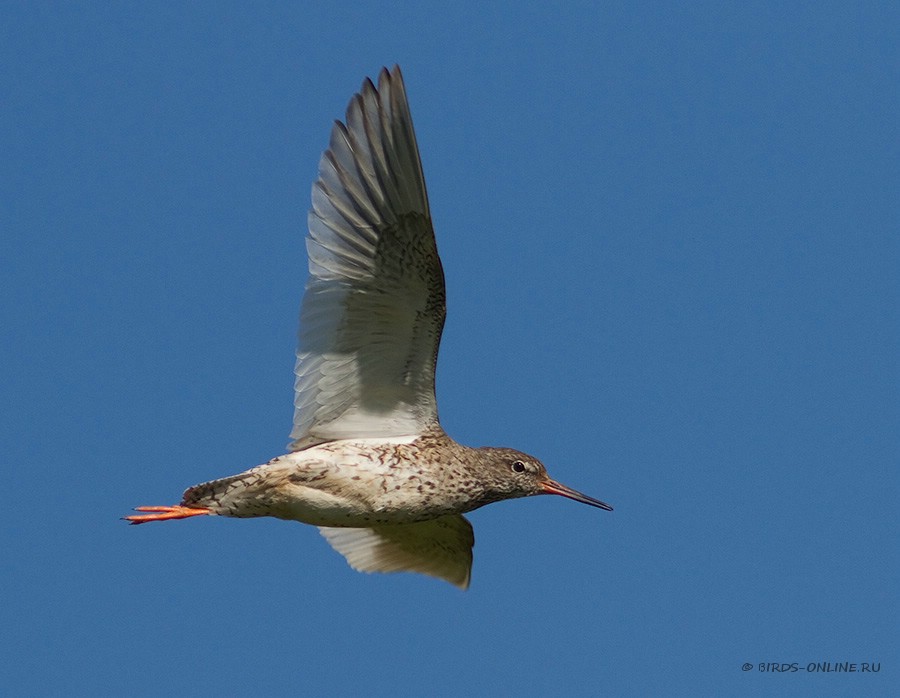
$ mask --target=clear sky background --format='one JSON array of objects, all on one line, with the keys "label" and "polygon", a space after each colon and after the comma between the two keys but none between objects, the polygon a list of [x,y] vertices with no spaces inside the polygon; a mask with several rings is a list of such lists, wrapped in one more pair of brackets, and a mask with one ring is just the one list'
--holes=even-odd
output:
[{"label": "clear sky background", "polygon": [[[0,15],[0,304],[3,478],[0,691],[3,695],[524,695],[897,695],[900,688],[898,497],[900,390],[900,11],[895,3],[489,3],[6,3]],[[463,444],[513,446],[540,457],[559,480],[616,506],[612,514],[551,496],[496,504],[471,514],[477,539],[472,587],[467,593],[425,576],[358,574],[309,526],[272,520],[201,519],[130,528],[118,519],[138,504],[174,504],[188,485],[242,471],[283,452],[290,428],[296,319],[307,270],[303,240],[311,184],[331,127],[365,77],[396,61],[404,70],[448,283],[449,313],[437,376],[444,428]],[[758,671],[760,663],[881,662],[879,674],[776,674]]]}]

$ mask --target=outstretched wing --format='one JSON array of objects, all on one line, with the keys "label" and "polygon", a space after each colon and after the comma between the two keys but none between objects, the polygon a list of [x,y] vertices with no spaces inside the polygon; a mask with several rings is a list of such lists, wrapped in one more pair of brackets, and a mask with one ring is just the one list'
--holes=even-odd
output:
[{"label": "outstretched wing", "polygon": [[415,435],[437,421],[434,387],[434,370],[445,314],[444,278],[435,243],[420,160],[400,69],[396,65],[391,71],[381,70],[377,89],[369,79],[348,105],[345,123],[335,122],[330,144],[320,160],[318,178],[313,187],[307,244],[310,274],[301,310],[295,389],[295,411],[291,450],[334,439]]},{"label": "outstretched wing", "polygon": [[320,531],[333,548],[344,556],[353,569],[365,572],[415,572],[443,579],[463,589],[469,588],[474,537],[471,525],[462,515],[446,515],[435,519],[417,523],[378,526],[370,528],[337,528],[319,527]]}]

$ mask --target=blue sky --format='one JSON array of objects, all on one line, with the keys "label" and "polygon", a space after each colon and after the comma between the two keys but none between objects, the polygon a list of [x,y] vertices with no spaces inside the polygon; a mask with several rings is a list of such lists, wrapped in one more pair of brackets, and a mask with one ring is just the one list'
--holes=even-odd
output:
[{"label": "blue sky", "polygon": [[[16,4],[0,10],[0,231],[4,483],[0,690],[5,695],[154,695],[173,690],[231,695],[548,695],[896,695],[898,690],[898,462],[900,458],[900,241],[900,13],[894,3],[651,3],[490,4],[466,2],[366,6],[362,3]],[[282,452],[290,430],[293,352],[306,260],[303,241],[311,181],[332,125],[363,78],[396,61],[404,69],[448,285],[449,312],[437,377],[443,426],[463,444],[513,446],[542,458],[555,478],[616,506],[611,514],[551,496],[496,504],[471,514],[477,537],[472,587],[467,593],[427,577],[355,574],[311,527],[273,520],[204,519],[130,528],[117,519],[138,504],[174,504],[188,485],[244,470]],[[878,674],[778,674],[758,671],[760,663],[881,662]]]}]

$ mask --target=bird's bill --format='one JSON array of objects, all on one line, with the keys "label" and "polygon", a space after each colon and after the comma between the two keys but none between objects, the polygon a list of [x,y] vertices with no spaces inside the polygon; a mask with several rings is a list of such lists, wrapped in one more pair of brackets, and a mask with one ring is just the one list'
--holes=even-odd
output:
[{"label": "bird's bill", "polygon": [[586,495],[564,485],[556,481],[549,479],[541,483],[542,493],[560,495],[576,501],[600,508],[608,511],[612,511],[613,507],[606,503]]}]

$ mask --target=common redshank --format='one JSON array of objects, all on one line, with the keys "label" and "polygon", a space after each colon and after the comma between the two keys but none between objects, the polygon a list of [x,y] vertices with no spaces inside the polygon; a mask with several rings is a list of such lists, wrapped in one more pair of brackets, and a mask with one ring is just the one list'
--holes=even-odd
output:
[{"label": "common redshank", "polygon": [[336,121],[313,186],[308,238],[309,274],[302,305],[296,367],[294,424],[288,453],[240,474],[190,487],[178,506],[136,507],[142,514],[125,517],[133,524],[209,515],[244,517],[270,516],[314,525],[353,568],[366,572],[416,572],[443,579],[462,588],[469,587],[474,539],[472,527],[462,514],[498,500],[552,493],[610,511],[611,506],[552,480],[540,460],[511,448],[471,448],[456,443],[440,428],[433,379],[445,314],[444,278],[433,231],[420,159],[400,68],[382,69],[377,88],[368,78],[348,106],[345,122]]}]

